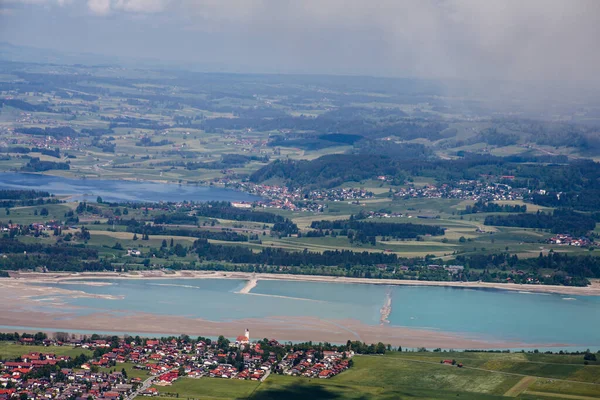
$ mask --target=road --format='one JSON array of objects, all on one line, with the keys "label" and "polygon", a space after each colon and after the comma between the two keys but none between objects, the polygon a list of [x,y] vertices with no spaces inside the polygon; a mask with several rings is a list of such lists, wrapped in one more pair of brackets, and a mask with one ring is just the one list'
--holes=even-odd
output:
[{"label": "road", "polygon": [[125,398],[125,400],[132,400],[136,397],[142,392],[146,390],[151,386],[153,382],[155,377],[151,376],[152,377],[147,378],[138,389]]}]

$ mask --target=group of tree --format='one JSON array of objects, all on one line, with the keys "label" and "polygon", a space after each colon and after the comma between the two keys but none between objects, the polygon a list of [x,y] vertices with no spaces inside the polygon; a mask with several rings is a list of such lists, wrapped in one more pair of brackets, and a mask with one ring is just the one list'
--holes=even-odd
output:
[{"label": "group of tree", "polygon": [[52,170],[69,170],[71,165],[67,162],[41,161],[39,157],[32,157],[26,165],[21,168],[21,171],[28,172],[42,172]]},{"label": "group of tree", "polygon": [[[204,229],[190,228],[180,228],[161,225],[154,225],[133,219],[127,220],[119,220],[119,224],[126,226],[126,231],[138,234],[142,234],[142,240],[147,240],[149,235],[178,236],[199,238],[237,242],[244,242],[248,241],[248,236],[227,229],[223,229],[216,231]],[[183,220],[175,219],[177,222]],[[116,222],[114,219],[109,222]],[[161,221],[165,219],[160,218]],[[254,237],[258,239],[255,234]]]},{"label": "group of tree", "polygon": [[149,147],[153,147],[166,146],[175,143],[167,139],[163,139],[159,141],[154,141],[148,136],[143,136],[137,143],[136,141],[136,146]]},{"label": "group of tree", "polygon": [[15,128],[15,132],[27,135],[42,136],[48,136],[53,137],[59,139],[68,137],[73,138],[80,136],[79,133],[72,128],[67,126],[63,126],[59,127],[53,127],[39,128],[35,127],[27,128]]},{"label": "group of tree", "polygon": [[[15,239],[0,238],[0,247],[3,253],[10,256],[0,258],[0,270],[29,270],[39,268],[44,268],[50,271],[103,271],[111,268],[109,263],[98,258],[98,250],[87,248],[82,244],[76,245],[59,244],[53,245],[39,243],[25,243]],[[86,236],[89,240],[89,231],[86,229],[77,233],[84,241]]]},{"label": "group of tree", "polygon": [[60,148],[49,149],[51,148],[44,148],[32,147],[32,148],[20,146],[15,146],[13,147],[4,147],[0,148],[0,152],[24,154],[28,154],[32,152],[36,152],[45,155],[57,158],[60,158]]},{"label": "group of tree", "polygon": [[329,220],[313,221],[310,228],[322,231],[335,230],[340,232],[338,234],[348,236],[350,239],[365,243],[372,240],[369,239],[379,236],[384,236],[399,239],[413,239],[424,235],[439,236],[444,235],[445,230],[439,226],[405,223],[367,222],[358,220],[351,216],[349,220]]},{"label": "group of tree", "polygon": [[154,223],[157,224],[183,225],[196,225],[199,221],[195,215],[189,215],[185,213],[181,213],[161,214],[154,217]]},{"label": "group of tree", "polygon": [[305,251],[299,252],[286,250],[279,248],[264,248],[259,252],[253,252],[251,248],[240,246],[228,246],[210,243],[205,239],[196,240],[193,246],[201,260],[210,261],[222,261],[240,264],[257,264],[287,266],[317,265],[326,266],[345,266],[349,268],[354,265],[372,265],[394,263],[399,262],[396,254],[366,252],[356,252],[345,250],[328,250],[321,253]]},{"label": "group of tree", "polygon": [[34,339],[34,344],[38,345],[42,344],[44,340],[48,338],[47,334],[43,332],[38,332],[34,334],[28,333],[24,333],[20,334],[16,332],[14,333],[8,333],[0,332],[0,341],[18,341],[21,339]]},{"label": "group of tree", "polygon": [[286,218],[280,215],[262,211],[259,211],[252,208],[243,208],[233,207],[230,202],[223,202],[213,201],[193,205],[197,216],[238,221],[248,221],[264,223],[270,223],[285,222]]},{"label": "group of tree", "polygon": [[32,104],[22,100],[18,99],[0,99],[0,108],[6,106],[16,108],[24,111],[31,112],[49,112],[52,110],[45,104]]},{"label": "group of tree", "polygon": [[[520,277],[535,277],[542,283],[548,284],[584,286],[589,284],[588,278],[600,278],[600,257],[589,255],[570,255],[557,252],[551,252],[546,255],[540,253],[539,257],[527,258],[520,258],[516,255],[507,253],[489,254],[457,255],[455,261],[465,266],[465,271],[472,273],[464,276],[470,280],[486,279],[484,275],[492,272],[489,271],[516,271],[512,278]],[[474,270],[483,271],[481,274],[471,275]]]},{"label": "group of tree", "polygon": [[0,207],[5,208],[10,208],[18,206],[34,206],[48,204],[56,204],[60,202],[60,200],[49,193],[44,191],[28,190],[0,190]]},{"label": "group of tree", "polygon": [[515,205],[507,204],[501,205],[496,203],[490,202],[486,202],[481,200],[472,205],[467,205],[464,211],[461,211],[460,214],[490,213],[526,213],[527,209],[527,205]]},{"label": "group of tree", "polygon": [[596,225],[596,221],[593,216],[566,209],[557,209],[552,213],[540,211],[536,213],[528,213],[504,215],[492,215],[485,217],[484,225],[517,227],[526,228],[531,228],[549,230],[553,233],[564,233],[574,235],[585,235],[590,231],[594,229]]},{"label": "group of tree", "polygon": [[226,154],[221,156],[221,160],[209,162],[186,162],[181,165],[190,170],[205,169],[218,170],[243,167],[247,164],[252,161],[264,162],[265,163],[269,161],[269,156],[267,155],[263,156],[235,154]]},{"label": "group of tree", "polygon": [[250,176],[250,181],[259,183],[274,179],[283,180],[287,186],[294,188],[300,187],[305,188],[326,189],[338,186],[345,182],[358,182],[380,176],[389,176],[394,177],[399,176],[403,180],[404,175],[398,166],[396,161],[388,157],[377,155],[347,154],[335,154],[321,157],[311,161],[303,160],[277,160],[259,169]]}]

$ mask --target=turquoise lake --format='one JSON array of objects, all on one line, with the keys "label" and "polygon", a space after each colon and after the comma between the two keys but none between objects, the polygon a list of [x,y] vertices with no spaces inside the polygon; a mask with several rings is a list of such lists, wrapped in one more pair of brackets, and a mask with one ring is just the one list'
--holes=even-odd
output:
[{"label": "turquoise lake", "polygon": [[242,192],[218,187],[168,184],[149,182],[91,179],[74,179],[37,174],[17,173],[0,173],[0,189],[21,189],[46,191],[55,195],[74,195],[73,200],[86,200],[95,201],[99,195],[104,201],[117,202],[150,202],[169,201],[173,202],[184,201],[194,201],[198,202],[215,201],[251,202],[261,200],[261,198]]},{"label": "turquoise lake", "polygon": [[[51,286],[97,294],[105,294],[125,297],[119,300],[61,297],[62,302],[81,307],[77,312],[85,314],[94,312],[109,311],[124,313],[144,312],[200,318],[216,321],[225,321],[246,318],[264,318],[282,316],[308,316],[331,320],[354,319],[370,325],[379,325],[381,308],[389,292],[392,298],[392,310],[389,325],[457,333],[474,337],[550,345],[559,343],[579,347],[600,348],[600,297],[548,294],[482,289],[470,289],[418,286],[392,286],[382,285],[260,280],[250,294],[237,294],[246,282],[232,279],[197,279],[113,280],[93,280],[110,284],[103,287],[72,283],[43,284]],[[39,310],[46,308],[41,301]]]}]

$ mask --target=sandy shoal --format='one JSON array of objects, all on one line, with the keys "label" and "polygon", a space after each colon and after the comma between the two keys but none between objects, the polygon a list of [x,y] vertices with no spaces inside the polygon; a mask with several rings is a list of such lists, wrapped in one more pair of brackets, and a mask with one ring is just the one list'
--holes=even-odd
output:
[{"label": "sandy shoal", "polygon": [[[172,315],[160,315],[140,312],[102,311],[87,309],[82,313],[75,307],[61,303],[61,296],[86,296],[83,292],[47,286],[33,285],[29,279],[0,279],[0,326],[10,327],[25,327],[47,331],[75,331],[170,334],[177,335],[184,333],[193,336],[218,336],[235,337],[243,333],[245,329],[250,329],[253,338],[272,338],[282,341],[326,341],[336,343],[344,343],[348,340],[360,340],[369,343],[381,342],[398,346],[413,348],[419,347],[457,349],[526,348],[540,347],[567,346],[559,343],[526,343],[488,340],[488,338],[429,330],[390,326],[386,324],[376,325],[369,325],[353,319],[339,319],[326,320],[307,316],[303,317],[275,316],[224,321],[210,321],[198,318]],[[39,301],[40,296],[47,298],[57,297],[56,302]],[[14,328],[4,328],[14,332]]]},{"label": "sandy shoal", "polygon": [[502,283],[476,282],[432,281],[399,280],[393,279],[355,278],[312,275],[230,272],[200,271],[172,271],[166,272],[158,270],[135,273],[89,272],[79,273],[11,273],[11,276],[18,280],[25,280],[31,282],[66,282],[74,280],[109,279],[164,279],[168,278],[193,279],[208,278],[254,280],[280,280],[337,283],[347,283],[410,286],[439,286],[443,287],[492,289],[544,293],[552,293],[574,295],[600,296],[600,280],[591,280],[591,285],[584,287],[526,284]]},{"label": "sandy shoal", "polygon": [[420,347],[435,348],[474,349],[548,347],[554,344],[542,344],[538,345],[514,342],[490,341],[433,331],[394,327],[384,325],[370,326],[355,320],[323,320],[312,317],[299,317],[277,316],[259,319],[245,319],[223,322],[208,321],[202,319],[144,313],[137,313],[119,316],[108,312],[100,312],[82,316],[68,313],[50,313],[31,311],[26,312],[7,310],[2,310],[0,317],[0,325],[37,328],[45,331],[52,330],[82,330],[94,332],[146,333],[151,334],[178,335],[185,333],[194,336],[218,336],[235,337],[243,333],[245,329],[249,329],[253,338],[274,338],[280,341],[304,341],[344,343],[348,340],[360,340],[369,343],[381,342],[394,345],[413,348]]}]

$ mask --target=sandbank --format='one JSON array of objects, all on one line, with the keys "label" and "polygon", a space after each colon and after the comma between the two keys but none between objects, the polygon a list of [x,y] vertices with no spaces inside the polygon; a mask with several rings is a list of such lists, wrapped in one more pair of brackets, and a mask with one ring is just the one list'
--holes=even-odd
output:
[{"label": "sandbank", "polygon": [[[173,271],[152,270],[133,273],[101,272],[66,273],[11,273],[12,280],[25,280],[31,282],[67,282],[71,280],[114,279],[206,279],[240,279],[251,281],[243,290],[250,292],[254,286],[252,282],[262,280],[280,280],[337,283],[372,284],[380,285],[433,286],[478,289],[490,289],[542,293],[551,293],[573,295],[600,296],[600,280],[591,280],[591,285],[584,287],[549,285],[481,282],[429,281],[340,277],[313,275],[301,275],[285,274],[208,271]],[[91,282],[80,282],[84,284],[94,284]]]}]

